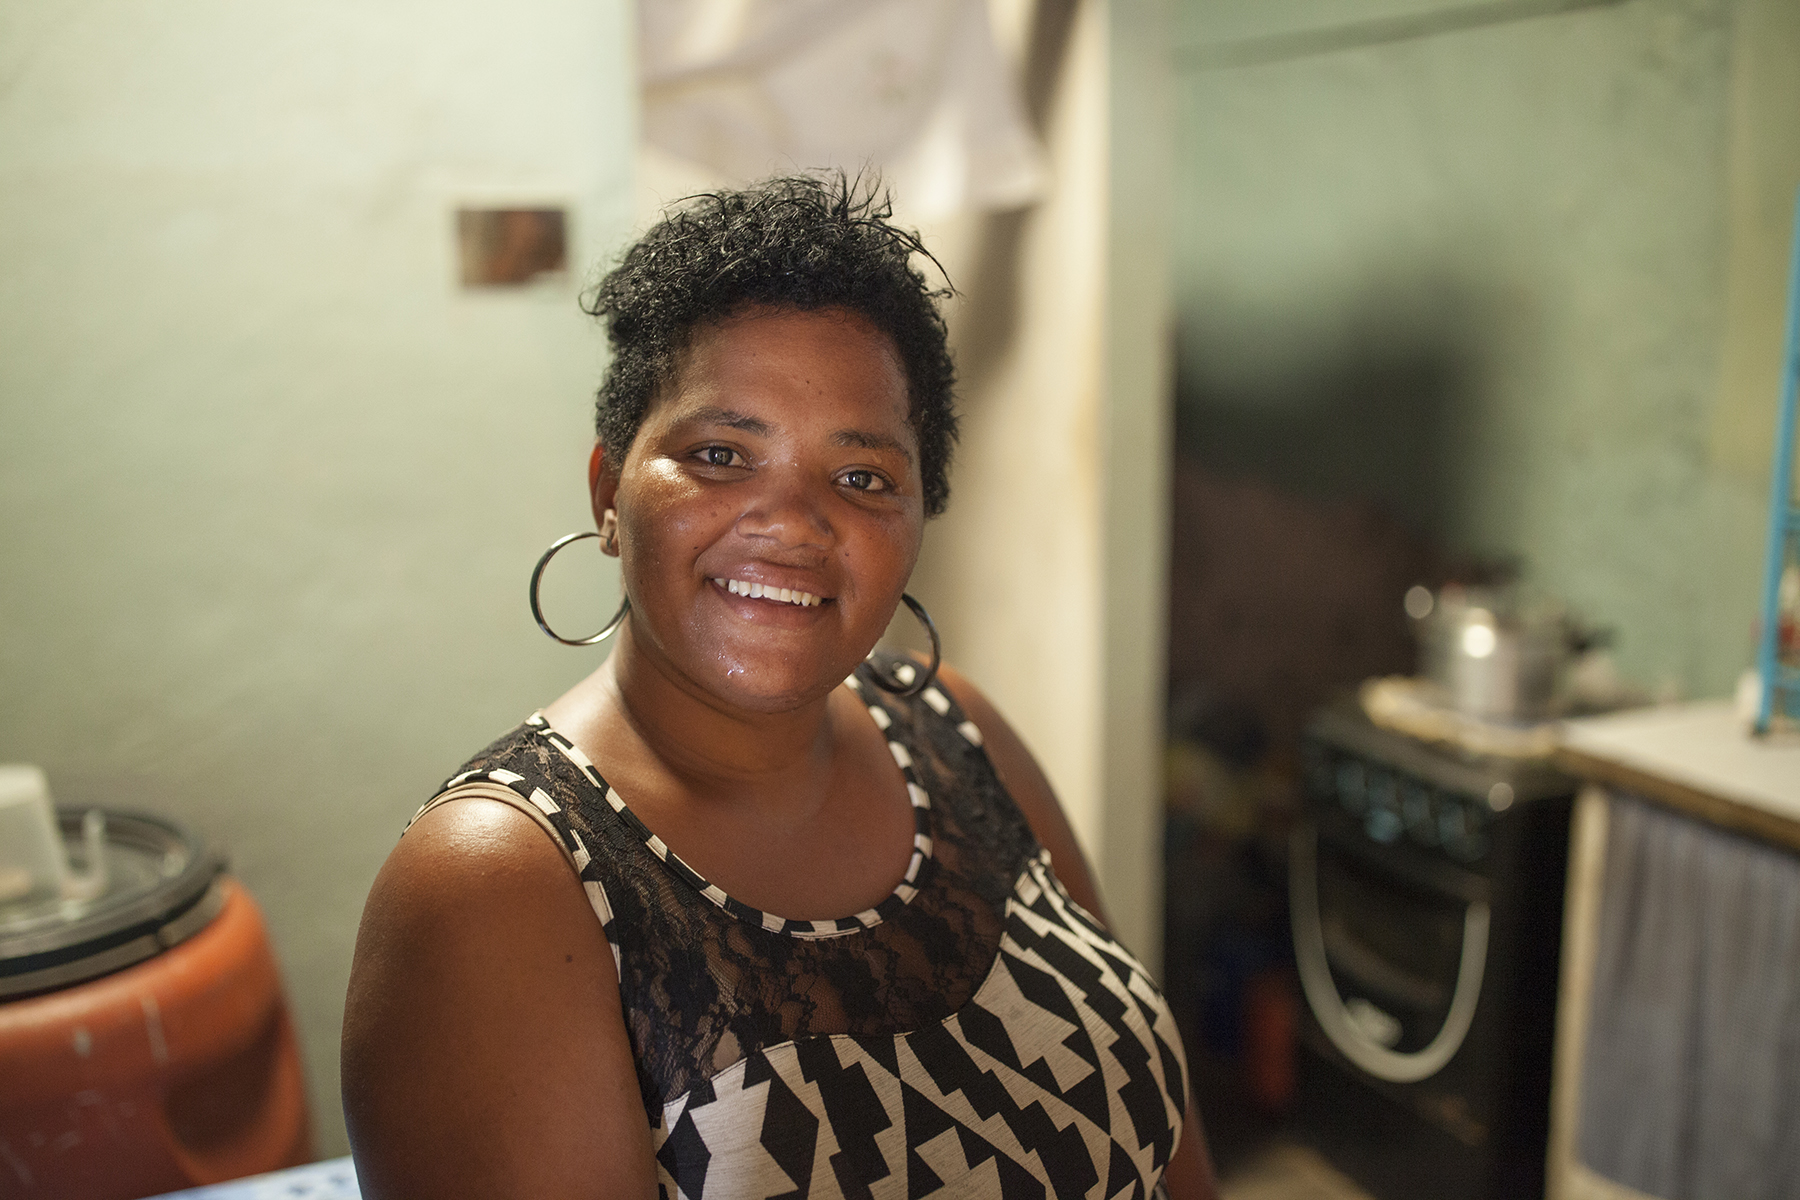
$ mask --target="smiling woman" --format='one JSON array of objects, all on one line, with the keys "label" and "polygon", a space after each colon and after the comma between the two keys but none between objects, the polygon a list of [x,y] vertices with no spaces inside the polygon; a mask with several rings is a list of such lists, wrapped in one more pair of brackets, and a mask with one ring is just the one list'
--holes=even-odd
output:
[{"label": "smiling woman", "polygon": [[[704,327],[672,364],[674,369],[615,468],[605,445],[595,448],[590,470],[595,509],[606,544],[616,546],[635,615],[627,631],[633,646],[664,675],[740,708],[780,713],[830,691],[852,672],[887,626],[919,553],[924,517],[917,436],[910,420],[907,378],[890,339],[865,316],[839,308],[808,311],[757,306]],[[781,600],[782,591],[816,595],[821,603],[799,607]]]},{"label": "smiling woman", "polygon": [[903,596],[928,516],[943,508],[955,422],[943,323],[913,262],[918,240],[889,226],[886,206],[838,179],[791,179],[697,200],[647,233],[595,293],[616,352],[601,394],[589,483],[602,550],[619,558],[626,596],[610,658],[566,694],[475,757],[421,810],[373,886],[360,931],[344,1030],[344,1100],[364,1196],[713,1197],[1212,1195],[1211,1177],[1169,1008],[1136,959],[1107,932],[1088,872],[1042,771],[990,703],[950,669],[871,653]]}]

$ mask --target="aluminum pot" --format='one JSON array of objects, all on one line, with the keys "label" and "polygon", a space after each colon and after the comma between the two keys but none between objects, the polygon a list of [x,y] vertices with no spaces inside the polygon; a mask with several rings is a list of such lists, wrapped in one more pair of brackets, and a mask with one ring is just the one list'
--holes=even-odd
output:
[{"label": "aluminum pot", "polygon": [[1490,720],[1531,721],[1550,716],[1556,699],[1560,675],[1575,642],[1562,610],[1548,604],[1522,609],[1507,592],[1447,585],[1435,595],[1420,586],[1407,594],[1407,612],[1413,617],[1421,648],[1422,674],[1443,690],[1449,703],[1460,712]]}]

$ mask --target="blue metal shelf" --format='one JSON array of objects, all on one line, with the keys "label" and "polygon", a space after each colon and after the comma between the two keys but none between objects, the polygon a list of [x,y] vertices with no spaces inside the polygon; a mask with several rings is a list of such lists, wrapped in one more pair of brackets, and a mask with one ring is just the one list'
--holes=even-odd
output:
[{"label": "blue metal shelf", "polygon": [[1800,196],[1796,197],[1795,233],[1791,250],[1789,303],[1771,487],[1771,502],[1758,664],[1762,687],[1755,732],[1765,734],[1776,711],[1800,717],[1800,671],[1780,661],[1780,585],[1791,551],[1800,557],[1800,506],[1796,506],[1792,487],[1796,429],[1796,393],[1800,380]]}]

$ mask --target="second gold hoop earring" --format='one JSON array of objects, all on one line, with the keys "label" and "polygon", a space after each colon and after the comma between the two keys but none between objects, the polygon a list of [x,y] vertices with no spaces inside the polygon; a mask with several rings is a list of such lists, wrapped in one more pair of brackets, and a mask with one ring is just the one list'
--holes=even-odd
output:
[{"label": "second gold hoop earring", "polygon": [[875,681],[883,690],[900,697],[911,697],[920,694],[933,682],[941,663],[941,648],[935,624],[922,604],[909,594],[903,593],[901,599],[925,628],[931,644],[931,662],[922,674],[911,663],[903,663],[896,667],[894,680],[885,679],[879,670],[872,670]]},{"label": "second gold hoop earring", "polygon": [[577,646],[593,645],[611,636],[622,626],[630,611],[629,596],[624,598],[611,620],[597,633],[587,638],[571,639],[556,633],[548,624],[541,610],[539,591],[542,576],[551,559],[562,549],[571,543],[588,538],[602,539],[604,545],[606,540],[596,531],[583,531],[565,536],[552,543],[538,561],[532,573],[529,588],[529,600],[531,612],[538,626],[547,636],[564,645]]}]

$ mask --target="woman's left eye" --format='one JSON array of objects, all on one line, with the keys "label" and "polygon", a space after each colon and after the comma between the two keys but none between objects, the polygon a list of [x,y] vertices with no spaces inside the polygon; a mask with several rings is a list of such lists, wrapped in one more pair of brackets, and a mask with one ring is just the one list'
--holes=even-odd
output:
[{"label": "woman's left eye", "polygon": [[876,472],[858,469],[845,472],[839,479],[847,486],[855,490],[879,492],[888,489],[887,481]]}]

